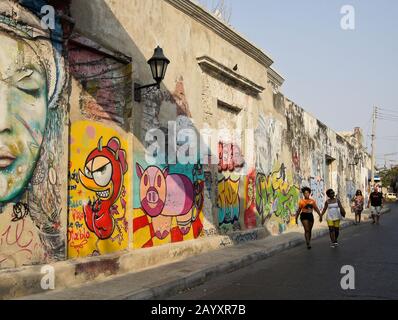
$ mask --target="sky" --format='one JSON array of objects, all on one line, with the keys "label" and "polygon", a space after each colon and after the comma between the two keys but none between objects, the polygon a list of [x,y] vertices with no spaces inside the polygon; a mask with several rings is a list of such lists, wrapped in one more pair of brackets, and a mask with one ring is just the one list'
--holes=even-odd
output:
[{"label": "sky", "polygon": [[[261,49],[275,61],[273,66],[286,80],[281,90],[287,97],[336,131],[349,131],[356,127],[361,127],[364,131],[366,143],[370,152],[371,118],[374,105],[387,110],[384,114],[397,116],[393,121],[377,120],[376,133],[376,152],[378,166],[384,166],[386,158],[388,166],[393,161],[398,165],[398,1],[394,0],[244,0],[224,0],[231,13],[230,24],[235,30]],[[341,20],[347,15],[340,12],[344,5],[351,5],[355,11],[355,30],[344,30],[341,26]],[[215,0],[203,0],[202,2],[212,5]],[[397,154],[384,156],[393,153]]]}]

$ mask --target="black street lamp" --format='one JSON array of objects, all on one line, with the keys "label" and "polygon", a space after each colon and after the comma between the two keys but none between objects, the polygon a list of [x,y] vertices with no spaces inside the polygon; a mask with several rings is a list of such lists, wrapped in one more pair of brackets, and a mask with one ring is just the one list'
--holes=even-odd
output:
[{"label": "black street lamp", "polygon": [[138,83],[134,83],[134,100],[137,102],[141,102],[141,90],[147,88],[156,86],[160,90],[160,84],[163,80],[165,76],[167,69],[168,65],[170,64],[170,60],[163,54],[163,49],[158,46],[154,51],[154,55],[147,61],[151,69],[153,79],[157,82],[156,83],[142,86]]}]

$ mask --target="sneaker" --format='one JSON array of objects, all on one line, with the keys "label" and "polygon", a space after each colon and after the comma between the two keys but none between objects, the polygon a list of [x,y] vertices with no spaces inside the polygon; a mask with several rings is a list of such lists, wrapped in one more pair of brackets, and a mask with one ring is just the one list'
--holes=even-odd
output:
[{"label": "sneaker", "polygon": [[332,248],[336,248],[336,245],[333,243],[331,243],[330,247]]},{"label": "sneaker", "polygon": [[339,245],[338,241],[337,243],[336,241],[334,244],[335,247],[338,247]]},{"label": "sneaker", "polygon": [[312,248],[312,247],[309,243],[307,246],[308,251],[309,250],[313,249]]}]

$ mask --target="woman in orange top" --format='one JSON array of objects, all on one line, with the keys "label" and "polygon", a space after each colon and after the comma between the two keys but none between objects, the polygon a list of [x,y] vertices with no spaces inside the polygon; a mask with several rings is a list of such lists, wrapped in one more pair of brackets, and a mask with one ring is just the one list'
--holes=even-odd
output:
[{"label": "woman in orange top", "polygon": [[314,223],[314,217],[313,213],[314,209],[318,214],[321,222],[322,222],[322,218],[321,213],[315,201],[310,198],[312,191],[309,187],[303,187],[302,191],[304,198],[299,201],[299,207],[296,213],[296,224],[298,224],[298,218],[299,216],[305,230],[305,236],[307,247],[310,251],[311,247],[312,230]]}]

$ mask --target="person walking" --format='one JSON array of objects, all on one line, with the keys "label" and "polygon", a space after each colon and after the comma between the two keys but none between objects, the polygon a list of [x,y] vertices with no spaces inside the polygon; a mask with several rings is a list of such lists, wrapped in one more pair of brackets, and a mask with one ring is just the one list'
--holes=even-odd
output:
[{"label": "person walking", "polygon": [[357,190],[356,194],[352,200],[353,205],[352,206],[353,211],[355,214],[355,225],[359,225],[361,222],[361,216],[364,209],[364,198],[361,190]]},{"label": "person walking", "polygon": [[321,216],[323,217],[327,210],[327,215],[326,219],[328,224],[330,234],[331,242],[331,248],[335,248],[339,245],[338,240],[340,232],[340,223],[342,218],[346,216],[346,213],[339,199],[337,199],[334,190],[330,189],[326,192],[328,198],[325,203]]},{"label": "person walking", "polygon": [[373,220],[372,224],[374,224],[379,225],[380,221],[381,212],[384,206],[384,201],[382,192],[379,191],[379,187],[380,186],[376,185],[373,192],[369,195],[368,205],[368,209],[371,208],[371,216]]},{"label": "person walking", "polygon": [[314,223],[314,218],[313,211],[315,210],[319,216],[320,222],[322,222],[322,218],[321,213],[317,205],[315,200],[310,198],[312,191],[309,187],[303,187],[302,192],[304,197],[299,202],[299,207],[295,216],[297,226],[299,216],[305,231],[305,238],[308,251],[312,248],[311,246],[312,230]]}]

